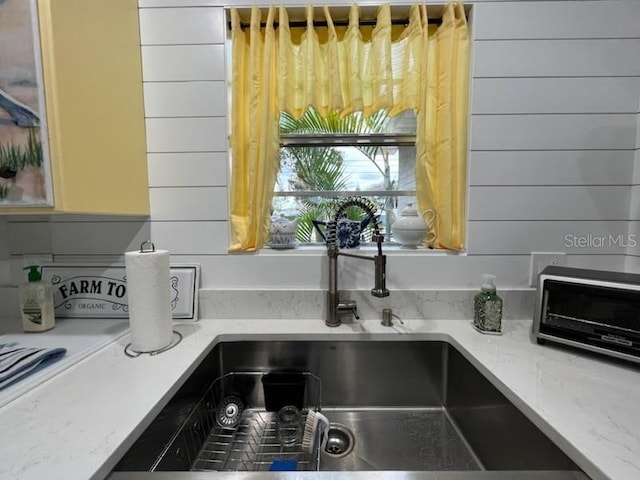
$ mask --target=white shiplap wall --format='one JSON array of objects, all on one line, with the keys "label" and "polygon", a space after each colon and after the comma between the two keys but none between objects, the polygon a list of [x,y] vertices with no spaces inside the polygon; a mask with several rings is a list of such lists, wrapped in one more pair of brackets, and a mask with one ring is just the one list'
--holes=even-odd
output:
[{"label": "white shiplap wall", "polygon": [[631,196],[629,238],[633,241],[633,245],[628,248],[625,266],[626,271],[640,273],[640,96],[637,103],[637,128],[635,157],[633,181]]},{"label": "white shiplap wall", "polygon": [[10,254],[7,240],[8,236],[8,223],[6,218],[0,217],[0,285],[6,284],[10,282],[9,273],[9,266]]},{"label": "white shiplap wall", "polygon": [[[630,231],[634,201],[634,163],[638,156],[638,107],[640,93],[640,2],[633,0],[571,1],[488,1],[466,2],[472,5],[473,55],[469,179],[468,255],[389,253],[388,280],[390,289],[453,288],[477,285],[480,272],[496,272],[501,287],[526,287],[527,283],[530,251],[568,251],[570,265],[621,270],[625,265],[626,247],[566,249],[565,234],[605,236]],[[225,62],[226,33],[223,3],[213,0],[139,0],[151,205],[151,219],[101,217],[9,218],[6,246],[13,257],[24,253],[53,254],[56,261],[118,261],[122,252],[136,247],[150,236],[159,247],[171,250],[174,261],[202,263],[204,288],[324,288],[324,252],[263,252],[251,255],[228,255],[228,217],[227,92]],[[371,288],[369,263],[343,270],[341,281],[346,288]]]}]

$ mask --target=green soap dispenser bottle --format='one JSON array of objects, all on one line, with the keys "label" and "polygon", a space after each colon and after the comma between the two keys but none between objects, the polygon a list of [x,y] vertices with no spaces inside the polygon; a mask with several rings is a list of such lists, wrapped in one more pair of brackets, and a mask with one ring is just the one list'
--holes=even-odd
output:
[{"label": "green soap dispenser bottle", "polygon": [[498,296],[494,282],[496,277],[493,275],[483,274],[482,281],[481,290],[474,298],[474,327],[482,333],[501,334],[502,309],[503,305],[502,299]]},{"label": "green soap dispenser bottle", "polygon": [[55,326],[55,322],[53,298],[53,291],[50,283],[42,280],[40,270],[37,265],[30,265],[23,270],[28,270],[28,282],[20,286],[19,292],[22,322],[24,331],[29,332],[41,332],[49,330]]}]

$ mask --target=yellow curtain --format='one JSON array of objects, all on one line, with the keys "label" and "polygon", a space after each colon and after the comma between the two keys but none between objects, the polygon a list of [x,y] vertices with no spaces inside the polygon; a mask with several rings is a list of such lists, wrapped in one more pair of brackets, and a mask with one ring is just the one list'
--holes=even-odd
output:
[{"label": "yellow curtain", "polygon": [[435,212],[433,231],[435,238],[429,240],[430,247],[460,250],[464,249],[466,214],[466,174],[470,44],[469,33],[462,3],[450,3],[444,8],[442,24],[428,42],[428,48],[422,68],[421,104],[417,112],[416,175],[418,207],[421,211],[430,210]]},{"label": "yellow curtain", "polygon": [[263,246],[268,230],[269,213],[278,165],[278,117],[281,110],[299,119],[310,105],[323,115],[338,111],[345,116],[357,111],[369,115],[383,109],[392,116],[410,108],[417,115],[416,174],[418,204],[421,211],[436,212],[429,243],[436,248],[462,249],[465,235],[466,149],[468,86],[469,37],[462,3],[445,6],[443,24],[431,34],[425,5],[411,6],[408,26],[398,36],[391,23],[391,11],[388,3],[379,8],[375,27],[370,32],[359,26],[360,10],[356,4],[349,9],[349,27],[338,32],[327,6],[322,7],[328,27],[314,28],[314,9],[309,5],[306,10],[307,27],[302,33],[290,29],[286,7],[279,7],[278,32],[273,29],[274,7],[269,8],[266,27],[260,28],[260,12],[255,6],[252,10],[248,40],[241,28],[237,10],[231,10],[233,51],[232,80],[232,177],[231,190],[232,250],[254,250]]},{"label": "yellow curtain", "polygon": [[274,187],[279,165],[279,135],[278,126],[280,110],[276,99],[278,70],[276,40],[273,25],[275,11],[272,6],[268,12],[266,28],[261,29],[261,13],[256,7],[252,11],[248,39],[241,27],[237,10],[231,10],[232,30],[232,116],[231,129],[232,176],[230,197],[231,231],[231,242],[230,251],[250,251],[261,248],[267,239],[269,218]]}]

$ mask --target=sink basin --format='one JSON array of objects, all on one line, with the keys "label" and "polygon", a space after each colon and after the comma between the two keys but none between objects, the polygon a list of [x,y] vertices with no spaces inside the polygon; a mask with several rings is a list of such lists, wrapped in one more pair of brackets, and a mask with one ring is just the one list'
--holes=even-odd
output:
[{"label": "sink basin", "polygon": [[[201,450],[206,442],[223,443],[225,432],[201,411],[213,411],[223,394],[209,397],[214,379],[239,379],[229,372],[247,372],[233,388],[233,398],[240,397],[249,417],[263,421],[265,430],[269,430],[269,413],[264,410],[265,401],[263,384],[249,376],[278,371],[303,372],[319,384],[308,383],[303,408],[319,406],[333,425],[327,448],[311,457],[290,457],[300,461],[297,468],[328,471],[440,472],[438,478],[450,478],[442,472],[456,473],[455,478],[494,478],[485,475],[496,474],[495,478],[527,478],[583,479],[587,478],[567,456],[452,345],[443,341],[239,341],[219,342],[119,462],[111,476],[112,480],[130,478],[163,478],[161,471],[172,471],[172,478],[189,478],[188,472],[195,470],[268,470],[271,461],[242,462],[214,459],[204,467]],[[254,447],[236,436],[225,448],[226,453]],[[141,477],[133,472],[155,472]],[[253,422],[247,429],[255,430]],[[211,440],[214,430],[218,436]]]}]

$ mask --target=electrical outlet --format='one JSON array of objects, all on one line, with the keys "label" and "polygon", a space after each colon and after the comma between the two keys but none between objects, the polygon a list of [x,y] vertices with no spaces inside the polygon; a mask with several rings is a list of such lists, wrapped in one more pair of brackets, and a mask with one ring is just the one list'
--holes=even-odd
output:
[{"label": "electrical outlet", "polygon": [[530,285],[533,287],[537,286],[539,273],[546,267],[551,265],[558,266],[566,266],[567,262],[566,253],[562,252],[531,252],[530,269]]}]

